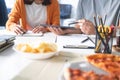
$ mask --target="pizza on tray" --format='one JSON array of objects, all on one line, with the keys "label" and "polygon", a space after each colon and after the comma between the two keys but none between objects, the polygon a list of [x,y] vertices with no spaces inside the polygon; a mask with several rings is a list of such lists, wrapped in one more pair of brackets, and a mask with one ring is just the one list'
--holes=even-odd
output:
[{"label": "pizza on tray", "polygon": [[112,54],[103,54],[99,53],[99,54],[88,55],[86,58],[88,62],[97,67],[98,68],[99,68],[109,73],[107,75],[103,74],[96,74],[95,72],[91,71],[86,72],[79,69],[75,69],[69,68],[65,69],[64,74],[64,76],[65,80],[120,80],[120,56]]},{"label": "pizza on tray", "polygon": [[86,72],[79,69],[77,69],[67,68],[64,73],[64,76],[65,80],[120,80],[120,78],[117,76],[112,74],[110,75],[101,75],[103,74],[99,75],[101,74],[96,74],[95,72],[91,71]]},{"label": "pizza on tray", "polygon": [[111,73],[115,74],[120,75],[120,56],[112,54],[102,54],[98,53],[100,54],[95,54],[87,56],[86,58],[88,62],[97,67],[104,70],[105,71],[109,72],[107,73]]}]

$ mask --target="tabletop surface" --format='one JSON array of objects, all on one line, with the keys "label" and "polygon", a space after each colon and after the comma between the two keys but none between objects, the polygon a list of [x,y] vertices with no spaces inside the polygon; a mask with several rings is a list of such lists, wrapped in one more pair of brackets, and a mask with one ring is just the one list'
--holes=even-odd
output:
[{"label": "tabletop surface", "polygon": [[[65,65],[65,64],[70,63],[76,62],[85,61],[85,56],[92,54],[94,54],[94,49],[79,49],[63,48],[64,45],[89,45],[94,46],[94,44],[90,41],[89,40],[83,43],[80,42],[85,39],[88,35],[79,34],[61,35],[56,35],[52,33],[48,32],[50,33],[46,33],[42,36],[41,37],[37,36],[33,37],[35,36],[16,36],[15,44],[22,43],[20,42],[31,43],[35,43],[43,41],[49,42],[53,42],[57,43],[59,50],[59,55],[56,55],[48,59],[42,60],[35,60],[27,59],[21,56],[16,52],[13,49],[13,47],[11,47],[0,53],[0,80],[62,80],[61,76],[63,69]],[[5,30],[0,30],[0,35],[8,35],[8,32]],[[89,35],[90,38],[94,41],[95,41],[95,36],[93,35]],[[115,39],[113,43],[114,45],[115,43]]]}]

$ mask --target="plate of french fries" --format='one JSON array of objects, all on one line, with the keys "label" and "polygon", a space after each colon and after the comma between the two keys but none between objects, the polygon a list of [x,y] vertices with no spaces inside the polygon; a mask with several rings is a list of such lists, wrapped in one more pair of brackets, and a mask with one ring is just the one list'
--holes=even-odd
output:
[{"label": "plate of french fries", "polygon": [[58,49],[57,44],[53,43],[44,42],[40,42],[42,43],[34,44],[22,43],[16,44],[13,46],[13,50],[14,50],[18,53],[27,58],[32,59],[46,59],[50,58],[55,55],[58,54]]}]

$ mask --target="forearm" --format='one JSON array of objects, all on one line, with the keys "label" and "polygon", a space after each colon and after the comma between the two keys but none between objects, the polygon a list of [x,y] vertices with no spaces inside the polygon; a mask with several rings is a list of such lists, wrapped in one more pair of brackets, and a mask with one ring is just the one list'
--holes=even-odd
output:
[{"label": "forearm", "polygon": [[79,29],[65,29],[64,32],[66,34],[82,34],[82,31]]}]

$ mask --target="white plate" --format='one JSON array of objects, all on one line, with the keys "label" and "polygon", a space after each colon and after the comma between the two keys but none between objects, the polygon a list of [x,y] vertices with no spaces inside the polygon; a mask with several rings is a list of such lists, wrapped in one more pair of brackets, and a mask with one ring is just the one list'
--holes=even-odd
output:
[{"label": "white plate", "polygon": [[15,48],[16,44],[15,46],[14,44],[13,49],[15,51],[22,56],[29,59],[47,59],[52,57],[53,56],[58,54],[58,51],[54,52],[42,53],[29,53],[20,51]]}]

